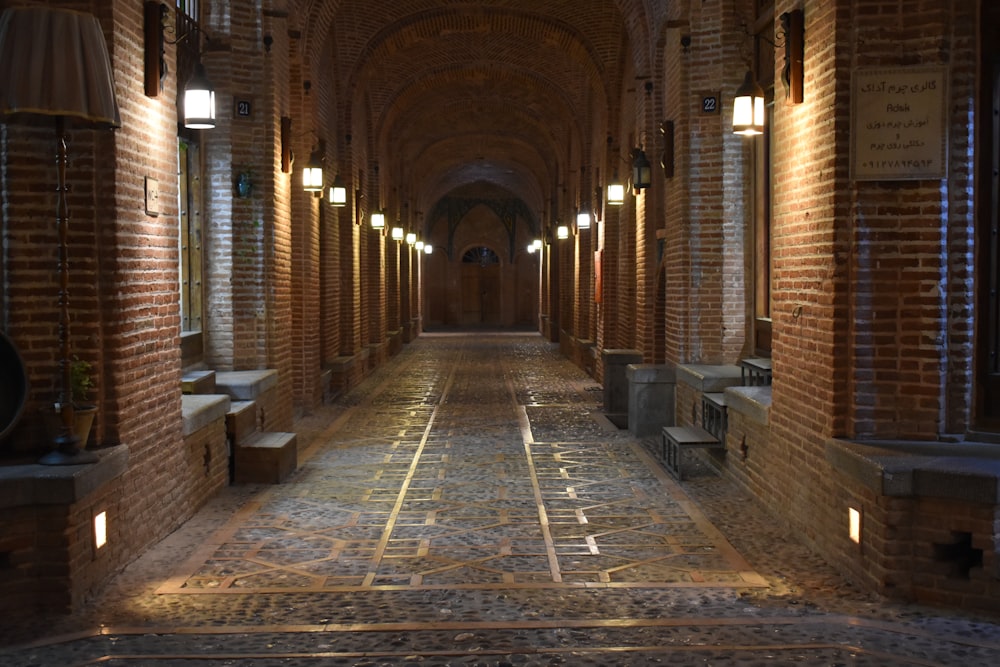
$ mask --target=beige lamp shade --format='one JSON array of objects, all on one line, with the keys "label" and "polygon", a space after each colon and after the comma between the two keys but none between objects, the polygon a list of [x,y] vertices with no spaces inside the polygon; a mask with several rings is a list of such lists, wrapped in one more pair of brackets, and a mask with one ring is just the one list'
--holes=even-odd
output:
[{"label": "beige lamp shade", "polygon": [[110,59],[101,25],[94,15],[68,10],[43,7],[20,7],[6,9],[0,17],[0,115],[28,114],[58,116],[87,125],[117,127],[121,126]]}]

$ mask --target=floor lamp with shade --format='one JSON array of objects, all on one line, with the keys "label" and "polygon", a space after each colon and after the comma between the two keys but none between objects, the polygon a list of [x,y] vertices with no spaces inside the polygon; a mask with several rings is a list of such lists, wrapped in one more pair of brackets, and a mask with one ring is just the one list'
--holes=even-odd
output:
[{"label": "floor lamp with shade", "polygon": [[68,125],[86,128],[115,128],[121,125],[109,55],[102,28],[97,18],[88,13],[49,7],[19,7],[6,9],[0,17],[0,116],[5,124],[31,117],[48,117],[54,121],[57,141],[57,189],[56,224],[59,250],[58,273],[59,342],[56,410],[60,418],[60,427],[51,451],[39,463],[54,465],[69,465],[95,462],[98,456],[83,449],[83,445],[73,433],[74,412],[71,393],[71,372],[72,358],[70,333],[66,130]]}]

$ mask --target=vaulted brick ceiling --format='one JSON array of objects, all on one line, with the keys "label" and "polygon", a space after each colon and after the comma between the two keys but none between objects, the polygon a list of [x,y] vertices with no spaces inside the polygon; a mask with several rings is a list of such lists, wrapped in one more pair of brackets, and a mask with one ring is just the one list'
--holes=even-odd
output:
[{"label": "vaulted brick ceiling", "polygon": [[603,136],[623,87],[622,75],[636,31],[645,33],[649,12],[643,0],[384,0],[294,0],[293,19],[300,25],[307,52],[328,54],[338,121],[344,127],[366,126],[375,161],[423,207],[455,188],[479,181],[504,187],[534,205],[543,206],[576,161],[586,163],[596,136]]}]

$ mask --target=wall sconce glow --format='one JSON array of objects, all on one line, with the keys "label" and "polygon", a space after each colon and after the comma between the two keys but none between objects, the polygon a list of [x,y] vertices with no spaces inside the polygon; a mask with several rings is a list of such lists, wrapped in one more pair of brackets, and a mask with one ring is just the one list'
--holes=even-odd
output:
[{"label": "wall sconce glow", "polygon": [[347,195],[346,188],[339,176],[334,181],[333,185],[329,189],[328,195],[330,204],[335,207],[346,207]]},{"label": "wall sconce glow", "polygon": [[854,508],[848,508],[849,520],[849,536],[852,542],[859,545],[861,542],[861,512]]},{"label": "wall sconce glow", "polygon": [[372,228],[377,229],[384,229],[385,225],[385,217],[384,213],[380,210],[372,213],[370,217],[370,223]]},{"label": "wall sconce glow", "polygon": [[216,126],[215,92],[213,87],[207,78],[203,64],[199,63],[195,65],[194,73],[185,86],[184,95],[184,126],[190,129],[212,129]]},{"label": "wall sconce glow", "polygon": [[311,153],[309,161],[303,171],[303,189],[308,192],[321,192],[324,186],[323,179],[323,175],[322,156],[318,150]]},{"label": "wall sconce glow", "polygon": [[745,136],[752,136],[762,134],[764,126],[764,92],[753,76],[752,72],[747,71],[744,81],[736,92],[734,101],[733,122],[733,132]]},{"label": "wall sconce glow", "polygon": [[637,192],[650,186],[651,182],[651,165],[644,152],[640,147],[633,150],[632,177],[632,183],[633,187]]},{"label": "wall sconce glow", "polygon": [[568,226],[564,225],[559,225],[557,228],[557,239],[567,239],[569,236],[569,230]]},{"label": "wall sconce glow", "polygon": [[532,244],[535,248],[536,250],[540,250],[542,247],[543,243],[541,239],[537,238],[533,240],[533,244]]},{"label": "wall sconce glow", "polygon": [[406,242],[410,245],[414,245],[416,242],[416,234],[411,232],[406,234]]},{"label": "wall sconce glow", "polygon": [[398,241],[402,241],[404,238],[404,231],[402,227],[393,227],[391,231],[391,239]]},{"label": "wall sconce glow", "polygon": [[429,244],[428,244],[424,246],[424,251],[426,255],[430,255],[433,254],[433,246]]},{"label": "wall sconce glow", "polygon": [[107,521],[106,512],[101,512],[94,517],[93,524],[94,530],[95,548],[99,549],[103,547],[107,544]]},{"label": "wall sconce glow", "polygon": [[419,252],[423,251],[425,246],[424,242],[419,240],[415,242],[415,249]]},{"label": "wall sconce glow", "polygon": [[533,244],[528,244],[527,249],[526,247],[528,254],[532,254],[536,252],[536,248],[534,244],[532,243]]},{"label": "wall sconce glow", "polygon": [[577,215],[577,229],[582,230],[590,229],[591,225],[591,214],[587,211],[580,211]]},{"label": "wall sconce glow", "polygon": [[625,188],[623,184],[619,182],[613,182],[608,184],[607,189],[607,204],[618,206],[623,205],[625,194]]}]

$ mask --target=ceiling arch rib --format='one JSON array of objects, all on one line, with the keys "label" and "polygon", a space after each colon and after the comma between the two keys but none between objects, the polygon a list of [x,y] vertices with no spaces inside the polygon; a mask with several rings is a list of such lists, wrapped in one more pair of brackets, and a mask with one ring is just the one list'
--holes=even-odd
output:
[{"label": "ceiling arch rib", "polygon": [[[468,184],[479,182],[491,183],[517,193],[534,210],[543,211],[547,191],[543,189],[543,184],[550,183],[556,178],[557,168],[551,156],[542,154],[536,145],[524,140],[489,136],[454,135],[427,146],[414,162],[410,172],[414,192],[419,193],[416,206],[423,211],[449,192]],[[473,143],[481,154],[470,159],[467,154],[459,150]]]},{"label": "ceiling arch rib", "polygon": [[477,114],[470,120],[478,121],[482,127],[499,124],[483,124],[483,119],[503,118],[515,114],[522,119],[530,119],[534,125],[546,128],[544,134],[556,141],[565,141],[568,133],[579,126],[578,98],[567,94],[565,89],[555,86],[554,82],[542,78],[533,70],[492,63],[462,63],[441,71],[429,72],[402,88],[388,104],[386,113],[379,119],[378,134],[383,139],[413,126],[413,121],[429,107],[436,111],[459,102]]},{"label": "ceiling arch rib", "polygon": [[[424,18],[420,38],[437,49],[436,39],[448,35],[453,28],[437,25],[425,18],[430,15],[447,16],[462,15],[466,25],[478,20],[477,30],[483,31],[484,17],[489,11],[504,12],[516,22],[525,17],[536,17],[535,29],[544,30],[543,22],[568,26],[566,33],[573,32],[575,41],[586,45],[590,61],[600,64],[601,75],[610,100],[616,98],[616,91],[621,90],[622,61],[631,58],[637,71],[648,70],[650,25],[654,22],[663,22],[668,4],[653,0],[533,0],[526,10],[524,0],[480,0],[476,2],[451,1],[446,8],[427,0],[273,0],[290,14],[289,28],[302,32],[306,53],[321,53],[320,45],[329,40],[333,45],[333,62],[323,63],[323,71],[336,80],[340,92],[353,95],[352,88],[345,86],[352,71],[369,59],[362,54],[380,40],[375,37],[389,25],[404,26],[416,16]],[[506,55],[517,51],[523,40],[536,41],[541,32],[522,33],[519,42],[511,43]],[[560,39],[549,39],[556,50],[565,45]]]},{"label": "ceiling arch rib", "polygon": [[[432,174],[440,169],[436,161],[427,159],[424,149],[450,137],[461,136],[463,141],[450,143],[451,159],[460,158],[482,167],[482,160],[488,157],[517,161],[519,156],[544,168],[533,167],[533,175],[528,181],[547,180],[558,171],[552,163],[565,153],[564,146],[581,142],[581,132],[567,99],[551,87],[541,89],[528,71],[501,84],[495,82],[473,83],[465,71],[455,71],[442,74],[442,81],[426,86],[414,86],[402,93],[379,133],[378,144],[414,177],[419,174]],[[546,155],[545,160],[536,160],[533,155]]]},{"label": "ceiling arch rib", "polygon": [[[580,70],[593,87],[601,89],[607,98],[607,66],[584,35],[572,27],[539,13],[492,9],[458,14],[455,9],[438,9],[433,11],[412,15],[397,23],[385,25],[358,56],[347,80],[342,81],[348,91],[364,86],[366,81],[381,81],[391,88],[394,81],[405,80],[417,72],[469,61],[505,63],[536,70],[555,84],[569,75],[574,77],[567,89],[572,90],[581,79],[574,74]],[[391,70],[399,68],[395,76]]]},{"label": "ceiling arch rib", "polygon": [[[367,158],[393,174],[393,188],[408,198],[425,197],[416,182],[458,185],[479,178],[514,186],[537,201],[560,187],[559,181],[578,167],[570,164],[604,148],[587,145],[600,135],[621,89],[621,70],[629,40],[625,37],[626,25],[647,12],[638,1],[544,0],[527,4],[522,0],[450,1],[445,5],[427,0],[301,0],[288,2],[297,6],[307,53],[323,52],[308,44],[324,43],[329,62],[310,67],[328,77],[339,105],[338,124],[348,133],[369,137]],[[454,151],[444,163],[427,159],[442,142]],[[515,180],[499,167],[507,164],[517,165]],[[467,137],[464,141],[447,141],[454,136]],[[483,175],[489,165],[498,173]],[[491,135],[506,137],[506,141],[492,140]]]},{"label": "ceiling arch rib", "polygon": [[[580,146],[585,138],[578,110],[579,98],[567,95],[565,87],[543,79],[535,71],[490,63],[467,63],[460,66],[417,78],[384,106],[386,113],[377,119],[375,149],[380,161],[406,166],[411,174],[437,170],[436,164],[422,164],[416,170],[417,158],[423,146],[458,133],[492,138],[487,152],[478,141],[451,144],[455,155],[481,168],[482,157],[501,157],[512,160],[527,149],[548,154],[551,160],[566,159],[568,146]],[[552,188],[551,176],[561,171],[551,166],[544,171],[535,173],[529,181],[546,180],[546,188]],[[415,186],[411,184],[407,191],[415,192]]]}]

